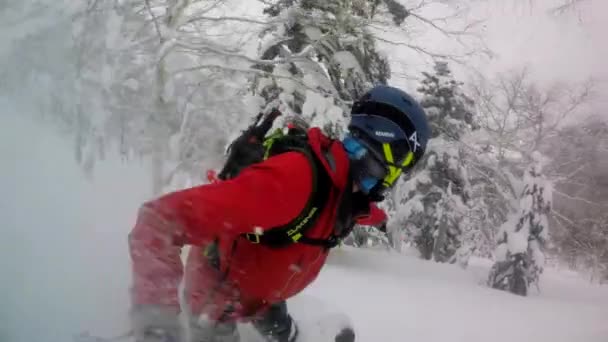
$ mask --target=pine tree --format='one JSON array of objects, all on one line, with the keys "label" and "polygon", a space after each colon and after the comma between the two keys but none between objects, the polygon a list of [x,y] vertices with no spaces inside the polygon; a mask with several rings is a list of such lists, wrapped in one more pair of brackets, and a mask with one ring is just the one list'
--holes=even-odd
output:
[{"label": "pine tree", "polygon": [[[311,126],[322,127],[325,133],[334,138],[340,138],[345,129],[352,103],[374,85],[387,83],[391,73],[388,58],[377,51],[376,38],[369,29],[370,23],[377,26],[402,24],[409,14],[404,6],[393,0],[278,0],[265,7],[264,13],[270,17],[272,24],[262,33],[258,59],[264,61],[253,66],[260,73],[253,79],[251,90],[260,100],[260,107],[264,109],[279,104],[290,116],[296,115]],[[349,241],[375,241],[386,245],[388,240],[383,234],[377,236],[364,227],[357,227],[358,236],[353,235]],[[389,203],[385,210],[394,211]]]},{"label": "pine tree", "polygon": [[464,165],[464,152],[459,147],[458,142],[463,134],[473,127],[471,110],[472,102],[460,89],[463,84],[454,80],[447,63],[437,61],[432,74],[425,72],[420,91],[423,95],[421,103],[428,115],[432,133],[424,159],[420,163],[421,171],[407,181],[401,189],[399,216],[403,228],[415,244],[424,259],[433,259],[439,262],[457,262],[459,257],[467,259],[468,253],[458,252],[462,248],[463,218],[467,211],[468,185]]},{"label": "pine tree", "polygon": [[290,114],[301,114],[311,125],[323,127],[329,135],[338,136],[344,129],[346,114],[352,102],[358,98],[373,85],[386,83],[390,75],[389,63],[386,58],[376,51],[375,39],[368,29],[369,21],[380,13],[379,9],[384,6],[396,25],[402,23],[407,15],[405,8],[394,1],[383,1],[343,0],[335,1],[313,0],[280,0],[265,8],[264,12],[277,23],[264,32],[260,49],[261,59],[275,62],[282,58],[282,63],[262,64],[254,66],[264,73],[254,80],[252,88],[254,94],[261,96],[265,105],[278,100],[287,107]]},{"label": "pine tree", "polygon": [[533,284],[538,285],[539,277],[543,270],[545,257],[543,249],[548,239],[548,220],[547,216],[550,211],[552,199],[552,184],[542,175],[542,155],[535,151],[532,155],[532,162],[524,175],[524,186],[519,203],[519,213],[502,226],[499,232],[495,257],[496,261],[490,273],[489,282],[492,287],[512,292],[521,295],[527,295],[529,286]]},{"label": "pine tree", "polygon": [[[476,198],[476,203],[484,203],[490,209],[479,215],[481,226],[485,220],[484,236],[493,238],[495,245],[495,263],[489,274],[488,286],[523,295],[527,294],[529,285],[537,282],[542,269],[548,226],[547,221],[553,189],[552,185],[542,174],[542,154],[539,150],[561,151],[549,138],[556,135],[561,142],[565,136],[556,130],[563,118],[578,111],[589,95],[590,87],[588,83],[568,85],[552,84],[548,86],[540,86],[531,80],[529,71],[525,68],[515,72],[499,75],[492,81],[482,77],[474,83],[472,89],[477,105],[477,115],[483,128],[480,133],[468,139],[476,150],[470,169],[475,178],[476,196],[481,194],[482,198]],[[569,147],[574,141],[566,139]],[[575,165],[577,173],[580,165]],[[483,195],[481,188],[486,190]]]}]

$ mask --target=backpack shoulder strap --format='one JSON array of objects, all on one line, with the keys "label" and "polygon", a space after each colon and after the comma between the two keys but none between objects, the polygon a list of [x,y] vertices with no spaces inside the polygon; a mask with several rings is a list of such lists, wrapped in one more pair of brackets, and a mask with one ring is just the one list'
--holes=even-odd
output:
[{"label": "backpack shoulder strap", "polygon": [[339,245],[341,240],[350,234],[355,222],[352,216],[353,200],[352,192],[348,190],[352,188],[352,176],[349,174],[347,181],[347,185],[345,188],[338,201],[338,205],[335,223],[334,224],[334,233],[327,239],[315,239],[304,237],[303,243],[314,245],[330,249]]},{"label": "backpack shoulder strap", "polygon": [[283,247],[293,243],[302,243],[321,246],[327,246],[326,240],[309,238],[304,235],[306,231],[313,227],[322,211],[326,206],[332,186],[332,182],[328,173],[319,159],[312,150],[304,136],[293,135],[287,135],[276,139],[267,147],[271,150],[267,155],[273,155],[293,151],[301,153],[307,158],[312,169],[312,190],[308,200],[304,208],[299,215],[290,222],[284,225],[266,230],[263,234],[248,233],[244,236],[252,243],[258,243],[272,247]]}]

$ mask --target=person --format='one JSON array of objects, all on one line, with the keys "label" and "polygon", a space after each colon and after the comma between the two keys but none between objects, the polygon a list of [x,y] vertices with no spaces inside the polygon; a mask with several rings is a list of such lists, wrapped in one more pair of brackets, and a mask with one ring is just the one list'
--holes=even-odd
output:
[{"label": "person", "polygon": [[[359,217],[369,215],[370,203],[381,201],[388,190],[423,157],[430,132],[425,111],[410,95],[395,87],[380,85],[372,88],[353,104],[348,130],[342,140],[333,140],[324,135],[319,128],[313,127],[306,132],[307,142],[314,156],[318,172],[304,153],[293,151],[278,154],[244,169],[234,178],[169,193],[141,205],[135,225],[129,235],[129,248],[132,261],[131,322],[136,342],[170,342],[185,341],[186,334],[192,342],[239,342],[236,322],[250,322],[267,341],[288,342],[297,341],[298,331],[296,322],[287,310],[286,300],[298,294],[316,279],[328,256],[329,250],[348,234]],[[285,225],[301,213],[312,195],[325,192],[326,197],[313,220],[303,219],[303,223],[312,224],[304,233],[289,236],[294,240],[278,248],[270,247],[262,243],[265,234],[272,236],[271,228]],[[184,333],[179,324],[180,307],[178,290],[183,277],[185,308],[190,334]],[[184,266],[180,257],[182,248],[187,245],[191,247]],[[322,187],[314,183],[326,179]]]}]

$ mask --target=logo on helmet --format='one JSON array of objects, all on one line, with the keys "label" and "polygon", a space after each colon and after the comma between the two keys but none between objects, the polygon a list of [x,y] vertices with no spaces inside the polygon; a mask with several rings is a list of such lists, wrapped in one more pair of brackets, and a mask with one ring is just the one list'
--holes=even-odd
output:
[{"label": "logo on helmet", "polygon": [[391,132],[381,131],[374,131],[375,135],[380,137],[395,138],[395,134]]},{"label": "logo on helmet", "polygon": [[422,147],[421,146],[417,139],[417,133],[415,130],[414,133],[407,139],[412,142],[413,142],[413,151],[414,153],[417,152],[418,147]]}]

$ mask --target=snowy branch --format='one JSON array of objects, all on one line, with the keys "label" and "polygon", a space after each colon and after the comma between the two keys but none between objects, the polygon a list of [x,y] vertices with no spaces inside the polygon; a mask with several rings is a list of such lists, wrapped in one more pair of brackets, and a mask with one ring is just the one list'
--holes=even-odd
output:
[{"label": "snowy branch", "polygon": [[325,96],[332,96],[334,100],[346,106],[353,105],[350,102],[342,100],[335,94],[315,88],[309,86],[297,78],[269,73],[261,70],[250,68],[245,68],[233,67],[225,65],[219,65],[208,64],[175,70],[172,74],[176,75],[182,73],[186,73],[203,70],[209,70],[229,72],[234,72],[248,74],[253,74],[275,79],[283,79],[291,81],[306,89]]},{"label": "snowy branch", "polygon": [[252,58],[241,53],[229,51],[227,51],[221,47],[216,46],[216,44],[209,42],[194,43],[177,39],[175,41],[175,45],[193,51],[208,51],[220,56],[221,56],[239,59],[252,64],[271,66],[279,64],[283,64],[298,61],[307,61],[305,55],[309,51],[304,51],[300,54],[296,54],[283,58],[276,58],[272,60],[265,60]]}]

